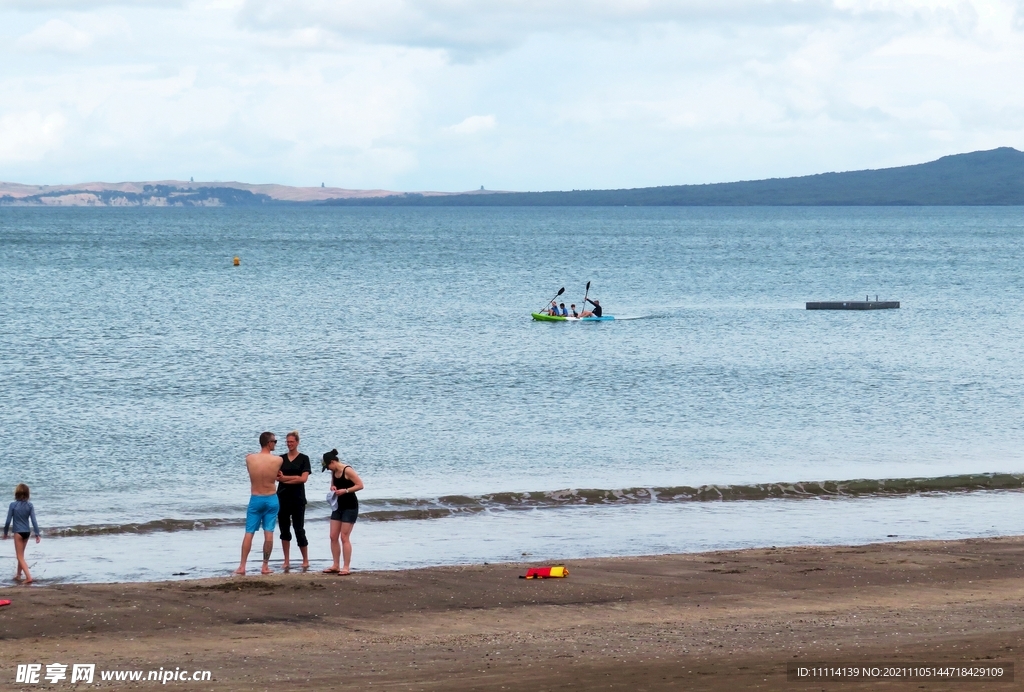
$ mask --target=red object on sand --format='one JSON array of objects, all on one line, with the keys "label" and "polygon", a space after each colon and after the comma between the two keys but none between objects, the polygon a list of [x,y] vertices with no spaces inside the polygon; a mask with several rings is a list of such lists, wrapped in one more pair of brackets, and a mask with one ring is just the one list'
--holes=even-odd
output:
[{"label": "red object on sand", "polygon": [[12,602],[9,600],[0,600],[0,607],[10,605]]},{"label": "red object on sand", "polygon": [[563,578],[568,576],[569,570],[563,566],[557,566],[553,567],[529,568],[525,576],[519,578],[530,579]]}]

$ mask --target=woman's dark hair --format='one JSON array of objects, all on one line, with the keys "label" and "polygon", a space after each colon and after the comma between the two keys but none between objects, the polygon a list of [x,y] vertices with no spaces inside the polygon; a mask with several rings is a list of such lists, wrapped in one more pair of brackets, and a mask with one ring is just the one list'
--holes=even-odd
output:
[{"label": "woman's dark hair", "polygon": [[339,458],[337,449],[333,449],[328,452],[323,454],[323,461],[325,464],[333,461],[337,461]]},{"label": "woman's dark hair", "polygon": [[30,497],[30,492],[29,488],[26,484],[22,483],[16,486],[15,491],[15,500],[20,501],[27,501]]}]

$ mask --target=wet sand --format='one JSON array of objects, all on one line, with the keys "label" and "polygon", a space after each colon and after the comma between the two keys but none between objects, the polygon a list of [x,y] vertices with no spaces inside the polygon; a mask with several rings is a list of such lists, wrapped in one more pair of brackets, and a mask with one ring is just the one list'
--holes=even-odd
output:
[{"label": "wet sand", "polygon": [[[357,572],[348,577],[295,573],[179,582],[15,587],[0,592],[14,604],[0,609],[0,633],[4,654],[0,680],[1,689],[45,689],[50,685],[15,685],[17,663],[97,663],[97,670],[177,668],[212,671],[212,682],[169,682],[164,688],[227,690],[379,689],[384,690],[948,690],[1017,689],[1021,682],[891,681],[798,682],[786,680],[787,662],[922,663],[1015,662],[1024,645],[1024,537],[941,542],[912,542],[852,547],[805,547],[573,561],[567,580],[526,581],[517,578],[529,565],[486,565],[389,572]],[[77,689],[153,689],[159,682],[100,682]],[[51,689],[74,689],[65,680]]]}]

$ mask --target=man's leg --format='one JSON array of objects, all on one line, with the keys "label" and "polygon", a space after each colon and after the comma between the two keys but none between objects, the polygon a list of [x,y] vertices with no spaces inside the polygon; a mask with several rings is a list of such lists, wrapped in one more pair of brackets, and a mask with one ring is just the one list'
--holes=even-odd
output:
[{"label": "man's leg", "polygon": [[269,561],[273,546],[274,538],[273,530],[263,532],[265,538],[263,550],[263,564],[261,572],[263,574],[269,574],[273,573],[269,566]]},{"label": "man's leg", "polygon": [[261,572],[264,575],[273,573],[269,566],[269,560],[273,549],[274,533],[276,526],[277,519],[281,509],[279,498],[275,495],[271,495],[264,500],[265,504],[262,514],[261,521],[264,532],[263,566]]},{"label": "man's leg", "polygon": [[242,542],[241,555],[241,560],[239,568],[235,572],[235,574],[244,575],[246,571],[246,564],[248,556],[251,550],[254,533],[246,532]]}]

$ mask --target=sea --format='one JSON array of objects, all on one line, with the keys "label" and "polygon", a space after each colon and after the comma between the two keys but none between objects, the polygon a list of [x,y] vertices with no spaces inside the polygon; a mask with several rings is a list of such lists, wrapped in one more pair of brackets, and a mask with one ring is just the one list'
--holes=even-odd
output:
[{"label": "sea", "polygon": [[[0,492],[11,500],[16,483],[28,483],[44,538],[27,550],[38,583],[140,581],[225,576],[237,566],[249,489],[244,460],[262,431],[298,431],[315,470],[307,483],[309,552],[314,570],[329,565],[327,486],[318,460],[334,447],[365,481],[353,543],[353,569],[396,569],[465,563],[569,564],[575,559],[754,547],[998,536],[1024,533],[1024,211],[1020,208],[326,208],[299,206],[259,208],[0,208],[0,429],[8,449],[0,460]],[[559,301],[582,306],[587,286],[614,321],[550,323],[530,319],[564,286]],[[876,299],[901,301],[899,310],[807,311],[805,301]],[[14,547],[0,543],[0,585],[13,584]],[[271,567],[281,567],[277,541]]]}]

